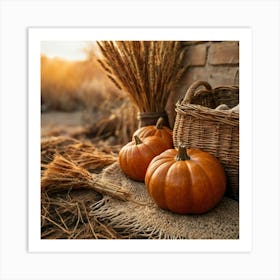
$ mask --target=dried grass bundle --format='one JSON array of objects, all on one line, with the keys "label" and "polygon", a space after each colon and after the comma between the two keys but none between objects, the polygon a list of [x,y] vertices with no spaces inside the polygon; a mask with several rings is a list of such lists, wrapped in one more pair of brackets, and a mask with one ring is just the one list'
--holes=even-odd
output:
[{"label": "dried grass bundle", "polygon": [[41,163],[43,164],[47,164],[52,161],[55,154],[58,153],[63,153],[67,147],[71,145],[80,143],[79,141],[73,138],[62,136],[58,136],[60,137],[51,136],[53,137],[47,137],[41,138]]},{"label": "dried grass bundle", "polygon": [[111,164],[117,160],[117,156],[112,154],[112,153],[109,154],[101,151],[92,145],[91,144],[83,143],[77,143],[79,144],[70,145],[67,149],[65,153],[67,156],[79,166],[88,170],[99,170]]},{"label": "dried grass bundle", "polygon": [[120,89],[126,90],[132,100],[140,112],[164,112],[167,101],[170,94],[172,92],[187,69],[187,66],[182,66],[186,48],[182,47],[181,42],[177,41],[98,41],[97,43],[101,52],[102,56],[98,61],[106,72],[109,79]]},{"label": "dried grass bundle", "polygon": [[44,173],[41,179],[41,189],[51,191],[78,189],[84,188],[93,190],[99,193],[103,194],[107,194],[113,197],[123,201],[127,201],[129,197],[129,193],[123,190],[123,188],[112,183],[103,180],[99,178],[94,174],[92,174],[85,169],[79,166],[73,161],[64,157],[63,155],[56,154],[52,162],[48,164]]},{"label": "dried grass bundle", "polygon": [[68,158],[72,160],[76,164],[81,167],[85,168],[89,170],[96,170],[101,169],[111,164],[117,160],[117,156],[111,152],[107,151],[103,151],[95,146],[89,142],[83,142],[67,137],[49,137],[41,140],[41,162],[44,167],[53,160],[55,154],[59,154],[64,155]]}]

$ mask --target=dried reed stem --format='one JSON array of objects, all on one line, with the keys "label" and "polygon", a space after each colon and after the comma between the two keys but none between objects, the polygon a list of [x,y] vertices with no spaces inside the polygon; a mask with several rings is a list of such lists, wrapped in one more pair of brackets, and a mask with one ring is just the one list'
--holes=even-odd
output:
[{"label": "dried reed stem", "polygon": [[61,155],[56,154],[52,162],[50,163],[45,171],[41,180],[41,190],[47,190],[54,191],[66,189],[77,189],[86,188],[91,189],[97,192],[102,194],[106,194],[123,201],[127,201],[130,194],[121,187],[101,179],[97,179],[96,175],[92,174],[85,169],[79,166],[74,162],[70,159],[68,159]]}]

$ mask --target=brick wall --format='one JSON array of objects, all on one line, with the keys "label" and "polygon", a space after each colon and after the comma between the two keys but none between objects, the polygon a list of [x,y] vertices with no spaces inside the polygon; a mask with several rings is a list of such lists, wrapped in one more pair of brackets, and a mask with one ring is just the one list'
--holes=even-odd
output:
[{"label": "brick wall", "polygon": [[177,89],[170,97],[167,108],[170,123],[172,127],[175,119],[175,104],[185,93],[188,88],[194,81],[203,80],[209,82],[212,87],[227,85],[239,85],[239,41],[200,41],[198,42],[187,42],[183,43],[187,50],[184,64],[188,66],[188,69],[181,81]]}]

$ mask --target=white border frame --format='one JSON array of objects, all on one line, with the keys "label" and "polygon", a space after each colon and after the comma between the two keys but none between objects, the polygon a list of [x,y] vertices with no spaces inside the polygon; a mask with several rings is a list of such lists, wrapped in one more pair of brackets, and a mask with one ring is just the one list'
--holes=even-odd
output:
[{"label": "white border frame", "polygon": [[[29,252],[36,252],[250,252],[252,244],[252,151],[251,147],[252,139],[252,91],[251,87],[252,57],[251,32],[249,28],[174,28],[139,28],[29,28],[28,32],[29,42],[29,143],[29,195]],[[40,94],[40,57],[42,41],[89,41],[91,40],[170,40],[193,41],[239,41],[240,47],[240,165],[240,213],[240,238],[236,240],[135,240],[113,240],[109,241],[99,240],[49,240],[41,239],[40,216]]]},{"label": "white border frame", "polygon": [[[279,238],[280,234],[279,146],[280,92],[279,76],[280,22],[279,0],[183,0],[160,1],[156,0],[126,1],[110,0],[60,0],[56,1],[44,0],[37,1],[29,0],[0,0],[0,162],[0,280],[20,279],[37,280],[65,279],[69,280],[84,279],[118,279],[122,280],[141,279],[158,279],[162,280],[173,279],[210,279],[221,280],[230,279],[279,280],[280,246]],[[251,27],[253,34],[252,39],[253,51],[253,96],[252,100],[253,114],[253,198],[252,202],[253,212],[253,230],[252,249],[250,253],[188,253],[163,254],[142,253],[110,254],[80,253],[82,254],[29,253],[27,246],[27,207],[28,203],[27,192],[27,110],[27,28],[33,26],[50,27],[63,26],[69,27],[106,26],[154,26],[216,27]]]}]

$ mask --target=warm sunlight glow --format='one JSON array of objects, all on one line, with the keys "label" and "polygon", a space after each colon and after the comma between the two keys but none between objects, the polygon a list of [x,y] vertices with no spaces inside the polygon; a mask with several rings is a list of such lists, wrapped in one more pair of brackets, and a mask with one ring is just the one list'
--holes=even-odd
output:
[{"label": "warm sunlight glow", "polygon": [[42,41],[41,44],[41,54],[46,56],[50,58],[54,58],[55,57],[67,60],[75,61],[76,60],[85,60],[87,57],[85,50],[87,47],[91,42],[83,41]]}]

